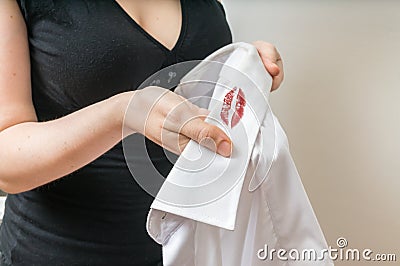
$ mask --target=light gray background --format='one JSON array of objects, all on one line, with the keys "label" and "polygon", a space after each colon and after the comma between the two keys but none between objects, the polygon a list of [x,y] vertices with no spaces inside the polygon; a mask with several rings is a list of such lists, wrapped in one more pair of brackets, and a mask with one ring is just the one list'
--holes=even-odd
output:
[{"label": "light gray background", "polygon": [[[261,39],[274,43],[278,48],[284,60],[286,77],[283,85],[271,98],[272,107],[287,132],[293,155],[304,184],[329,244],[336,247],[336,239],[342,236],[347,238],[350,248],[369,248],[377,252],[397,253],[400,260],[400,110],[400,1],[353,1],[269,0],[255,1],[223,0],[236,41],[250,41]],[[336,262],[336,265],[397,265],[393,263]]]}]

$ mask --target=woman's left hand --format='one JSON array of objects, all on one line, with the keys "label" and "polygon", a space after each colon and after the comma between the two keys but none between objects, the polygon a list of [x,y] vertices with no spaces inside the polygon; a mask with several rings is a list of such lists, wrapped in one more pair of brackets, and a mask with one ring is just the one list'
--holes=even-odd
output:
[{"label": "woman's left hand", "polygon": [[260,56],[266,69],[272,77],[273,81],[271,91],[275,90],[279,87],[283,80],[284,76],[283,63],[280,55],[275,46],[269,43],[262,41],[256,41],[252,43],[257,49]]}]

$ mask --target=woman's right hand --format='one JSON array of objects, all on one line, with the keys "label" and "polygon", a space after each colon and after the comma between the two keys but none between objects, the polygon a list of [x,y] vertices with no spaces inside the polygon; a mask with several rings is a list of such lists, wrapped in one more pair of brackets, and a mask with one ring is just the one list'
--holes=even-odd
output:
[{"label": "woman's right hand", "polygon": [[189,141],[191,139],[208,148],[226,157],[230,156],[232,148],[232,144],[229,138],[221,129],[214,125],[204,122],[204,120],[208,113],[208,110],[200,108],[181,96],[169,90],[160,87],[150,86],[143,89],[133,92],[130,102],[126,110],[124,121],[124,131],[127,130],[131,133],[136,132],[143,134],[149,139],[161,146],[177,154],[181,153]]}]

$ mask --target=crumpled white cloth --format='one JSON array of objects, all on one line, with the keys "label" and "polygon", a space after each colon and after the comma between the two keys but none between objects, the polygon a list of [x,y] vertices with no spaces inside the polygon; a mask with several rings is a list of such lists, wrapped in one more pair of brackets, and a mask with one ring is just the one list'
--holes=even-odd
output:
[{"label": "crumpled white cloth", "polygon": [[[208,57],[183,78],[176,92],[187,98],[206,96],[197,100],[199,104],[207,107],[211,111],[207,121],[221,127],[233,139],[234,149],[230,159],[215,154],[191,140],[176,163],[154,201],[148,216],[147,225],[148,233],[155,241],[163,246],[163,265],[240,266],[257,265],[333,265],[326,253],[324,259],[320,259],[327,244],[304,189],[290,153],[286,135],[267,103],[272,80],[264,67],[254,46],[246,43],[235,43],[220,49]],[[227,97],[231,100],[231,110],[223,116],[223,111]],[[303,255],[304,250],[314,250],[311,259]],[[207,91],[202,81],[215,82]],[[241,118],[233,122],[234,118],[238,113],[242,113]],[[287,251],[278,257],[277,253],[279,249]]]},{"label": "crumpled white cloth", "polygon": [[6,198],[5,196],[0,196],[0,224],[4,215],[5,202]]}]

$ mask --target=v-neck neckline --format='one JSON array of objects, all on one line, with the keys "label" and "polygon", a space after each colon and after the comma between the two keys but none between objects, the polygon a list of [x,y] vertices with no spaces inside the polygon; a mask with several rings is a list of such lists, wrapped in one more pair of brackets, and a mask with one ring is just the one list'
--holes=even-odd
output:
[{"label": "v-neck neckline", "polygon": [[146,37],[151,41],[161,48],[167,52],[171,53],[176,50],[180,46],[186,31],[186,17],[185,0],[180,0],[181,18],[181,26],[179,35],[177,40],[173,47],[170,49],[163,44],[157,39],[154,37],[147,31],[138,23],[137,23],[135,19],[129,15],[125,9],[115,0],[113,0],[114,3],[117,8],[128,21],[129,22]]}]

